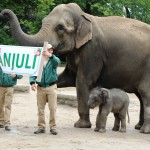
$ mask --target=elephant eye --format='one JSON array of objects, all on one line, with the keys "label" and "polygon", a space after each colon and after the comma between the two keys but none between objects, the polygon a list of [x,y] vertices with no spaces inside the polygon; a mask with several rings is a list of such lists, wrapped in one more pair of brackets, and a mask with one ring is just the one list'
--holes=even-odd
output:
[{"label": "elephant eye", "polygon": [[98,103],[99,99],[96,95],[94,98],[96,103],[97,101]]},{"label": "elephant eye", "polygon": [[60,24],[60,26],[59,24],[56,28],[57,33],[58,31],[58,34],[62,34],[66,32],[66,30],[64,26]]}]

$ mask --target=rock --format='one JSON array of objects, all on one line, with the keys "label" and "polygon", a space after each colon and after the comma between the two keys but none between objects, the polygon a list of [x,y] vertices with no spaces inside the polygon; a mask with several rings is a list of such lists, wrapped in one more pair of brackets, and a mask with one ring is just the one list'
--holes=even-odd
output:
[{"label": "rock", "polygon": [[19,92],[29,93],[30,91],[30,85],[24,84],[18,84],[14,86],[14,93],[21,93]]},{"label": "rock", "polygon": [[73,107],[77,107],[77,97],[75,95],[71,95],[59,94],[58,92],[57,96],[57,100],[59,104],[63,104],[68,105]]}]

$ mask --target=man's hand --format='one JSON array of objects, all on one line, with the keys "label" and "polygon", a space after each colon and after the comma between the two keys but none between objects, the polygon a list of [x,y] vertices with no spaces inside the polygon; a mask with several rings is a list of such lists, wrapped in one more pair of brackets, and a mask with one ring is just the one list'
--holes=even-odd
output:
[{"label": "man's hand", "polygon": [[14,78],[18,75],[15,74],[10,74],[11,77]]},{"label": "man's hand", "polygon": [[31,87],[31,88],[34,92],[36,89],[36,84],[32,84]]},{"label": "man's hand", "polygon": [[47,49],[49,50],[44,50],[42,54],[44,57],[51,57],[53,52],[53,49]]}]

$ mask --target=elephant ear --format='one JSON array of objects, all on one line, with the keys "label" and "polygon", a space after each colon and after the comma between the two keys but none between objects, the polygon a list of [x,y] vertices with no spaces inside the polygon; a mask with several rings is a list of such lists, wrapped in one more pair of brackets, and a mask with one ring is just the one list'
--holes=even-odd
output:
[{"label": "elephant ear", "polygon": [[91,21],[87,16],[86,14],[82,14],[82,18],[79,25],[78,26],[75,39],[76,41],[76,46],[77,50],[79,48],[90,40],[92,39],[92,25]]},{"label": "elephant ear", "polygon": [[101,90],[101,96],[103,100],[103,103],[106,103],[108,98],[109,98],[108,90],[103,88]]}]

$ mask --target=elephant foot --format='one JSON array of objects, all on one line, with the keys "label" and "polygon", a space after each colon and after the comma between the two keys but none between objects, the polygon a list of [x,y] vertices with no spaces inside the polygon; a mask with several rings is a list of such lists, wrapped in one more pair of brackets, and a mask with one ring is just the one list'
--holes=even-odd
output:
[{"label": "elephant foot", "polygon": [[138,122],[135,126],[135,129],[140,130],[143,124],[139,123]]},{"label": "elephant foot", "polygon": [[100,129],[96,127],[94,130],[96,132],[100,131],[98,130]]},{"label": "elephant foot", "polygon": [[150,125],[143,125],[140,130],[140,133],[150,134]]},{"label": "elephant foot", "polygon": [[91,128],[91,122],[83,119],[79,119],[74,125],[74,127],[81,128]]},{"label": "elephant foot", "polygon": [[112,129],[112,131],[119,131],[120,126],[119,128],[119,126],[114,126]]},{"label": "elephant foot", "polygon": [[118,131],[121,132],[126,132],[126,128],[122,128]]},{"label": "elephant foot", "polygon": [[106,129],[102,128],[98,131],[101,133],[107,132],[106,131]]}]

